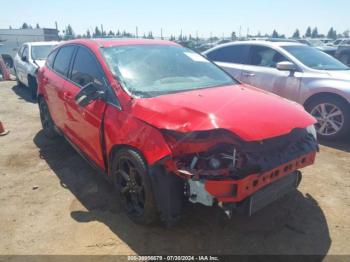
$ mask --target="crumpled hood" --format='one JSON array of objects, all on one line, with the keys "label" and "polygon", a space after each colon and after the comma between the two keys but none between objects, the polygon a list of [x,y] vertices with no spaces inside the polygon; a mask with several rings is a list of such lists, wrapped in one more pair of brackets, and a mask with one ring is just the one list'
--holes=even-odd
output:
[{"label": "crumpled hood", "polygon": [[294,128],[304,128],[316,122],[314,118],[306,112],[302,106],[290,101],[259,89],[244,85],[234,85],[228,86],[183,92],[174,94],[164,95],[152,98],[134,99],[132,112],[135,117],[152,125],[158,128],[184,132],[201,131],[217,129],[225,129],[230,131],[244,140],[249,141],[254,141],[266,139],[287,134]]}]

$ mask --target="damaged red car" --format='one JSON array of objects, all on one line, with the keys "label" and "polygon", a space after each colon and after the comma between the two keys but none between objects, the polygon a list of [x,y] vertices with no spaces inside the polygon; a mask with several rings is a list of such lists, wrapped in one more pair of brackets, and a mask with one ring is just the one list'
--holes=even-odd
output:
[{"label": "damaged red car", "polygon": [[38,75],[38,101],[44,133],[50,138],[62,134],[82,156],[114,184],[121,196],[128,216],[137,223],[150,224],[159,218],[169,225],[175,223],[181,216],[184,204],[188,201],[209,206],[219,206],[228,214],[235,212],[251,215],[291,190],[297,187],[301,179],[300,168],[313,164],[318,147],[314,126],[315,120],[300,105],[264,91],[240,83],[200,55],[173,42],[153,40],[100,40],[86,39],[65,42],[53,50]]}]

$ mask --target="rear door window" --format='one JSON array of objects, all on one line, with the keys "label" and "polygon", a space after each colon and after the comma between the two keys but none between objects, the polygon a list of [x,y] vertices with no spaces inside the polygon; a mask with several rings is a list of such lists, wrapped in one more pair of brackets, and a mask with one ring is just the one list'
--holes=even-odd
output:
[{"label": "rear door window", "polygon": [[271,48],[263,46],[252,45],[250,49],[250,53],[249,57],[250,57],[248,65],[249,64],[250,65],[268,67],[275,68],[277,63],[284,61],[288,61],[288,59],[281,54],[275,50]]},{"label": "rear door window", "polygon": [[98,86],[103,87],[103,73],[101,68],[97,60],[91,52],[87,48],[83,47],[79,47],[75,59],[71,74],[70,79],[79,86],[83,87],[87,85],[92,82]]},{"label": "rear door window", "polygon": [[63,46],[63,47],[59,49],[58,54],[57,54],[55,59],[54,60],[53,69],[60,74],[64,76],[67,76],[70,64],[71,59],[75,49],[75,46],[69,45],[71,46]]},{"label": "rear door window", "polygon": [[220,48],[218,48],[210,52],[206,55],[210,60],[218,62],[224,62],[240,64],[246,64],[247,62],[248,50],[248,45],[233,45],[229,46],[225,46]]}]

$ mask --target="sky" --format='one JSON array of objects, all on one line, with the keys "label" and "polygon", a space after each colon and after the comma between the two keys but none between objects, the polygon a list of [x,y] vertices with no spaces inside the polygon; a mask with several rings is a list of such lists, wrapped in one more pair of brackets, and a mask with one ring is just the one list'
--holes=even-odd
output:
[{"label": "sky", "polygon": [[271,34],[274,29],[281,34],[292,35],[297,27],[303,35],[308,26],[317,27],[319,33],[327,34],[329,28],[334,27],[339,34],[350,28],[350,21],[349,16],[350,0],[291,0],[287,1],[277,0],[201,0],[174,0],[170,1],[162,0],[57,0],[12,0],[10,1],[2,1],[1,10],[10,10],[6,12],[1,11],[0,20],[0,28],[8,28],[11,24],[12,28],[19,28],[24,21],[34,26],[38,23],[42,27],[55,28],[55,20],[58,24],[58,29],[62,31],[70,23],[75,33],[80,34],[85,33],[88,28],[91,32],[96,26],[103,26],[104,30],[124,30],[135,33],[137,25],[139,36],[152,31],[154,36],[159,36],[162,27],[163,36],[180,35],[181,31],[186,35],[191,34],[195,36],[197,32],[199,37],[220,36],[229,36],[233,30],[238,37],[240,30],[242,36],[246,35],[249,29],[249,34],[266,33]]}]

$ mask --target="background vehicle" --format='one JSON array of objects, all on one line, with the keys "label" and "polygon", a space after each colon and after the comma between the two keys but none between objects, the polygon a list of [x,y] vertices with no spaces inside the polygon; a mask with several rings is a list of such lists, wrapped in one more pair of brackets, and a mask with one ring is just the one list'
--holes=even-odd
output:
[{"label": "background vehicle", "polygon": [[349,134],[350,128],[350,72],[348,67],[330,56],[311,47],[297,43],[257,41],[232,43],[216,47],[205,52],[203,54],[213,61],[238,80],[251,85],[261,88],[302,104],[319,122],[316,126],[319,136],[323,138],[331,139],[335,139]]},{"label": "background vehicle", "polygon": [[299,105],[269,93],[242,85],[199,54],[168,41],[134,39],[130,40],[84,40],[70,41],[56,48],[49,56],[45,67],[40,70],[38,77],[39,82],[38,101],[44,132],[51,137],[58,131],[94,166],[109,178],[121,194],[127,214],[135,222],[148,224],[155,221],[159,211],[163,221],[172,225],[180,216],[184,199],[212,207],[217,201],[228,213],[235,209],[250,215],[298,185],[301,178],[298,169],[313,163],[317,149],[316,132],[313,125],[316,121]]},{"label": "background vehicle", "polygon": [[23,44],[16,55],[14,61],[14,65],[16,77],[18,85],[23,84],[31,89],[32,97],[35,98],[37,91],[37,84],[36,75],[39,68],[45,64],[46,58],[47,56],[53,48],[55,46],[59,43],[57,42],[33,42]]},{"label": "background vehicle", "polygon": [[334,57],[337,49],[335,46],[328,45],[323,41],[320,39],[298,39],[297,41],[304,44],[317,48],[317,49],[326,53]]},{"label": "background vehicle", "polygon": [[344,40],[340,43],[336,52],[335,57],[345,64],[350,65],[350,39],[345,39],[347,40]]}]

